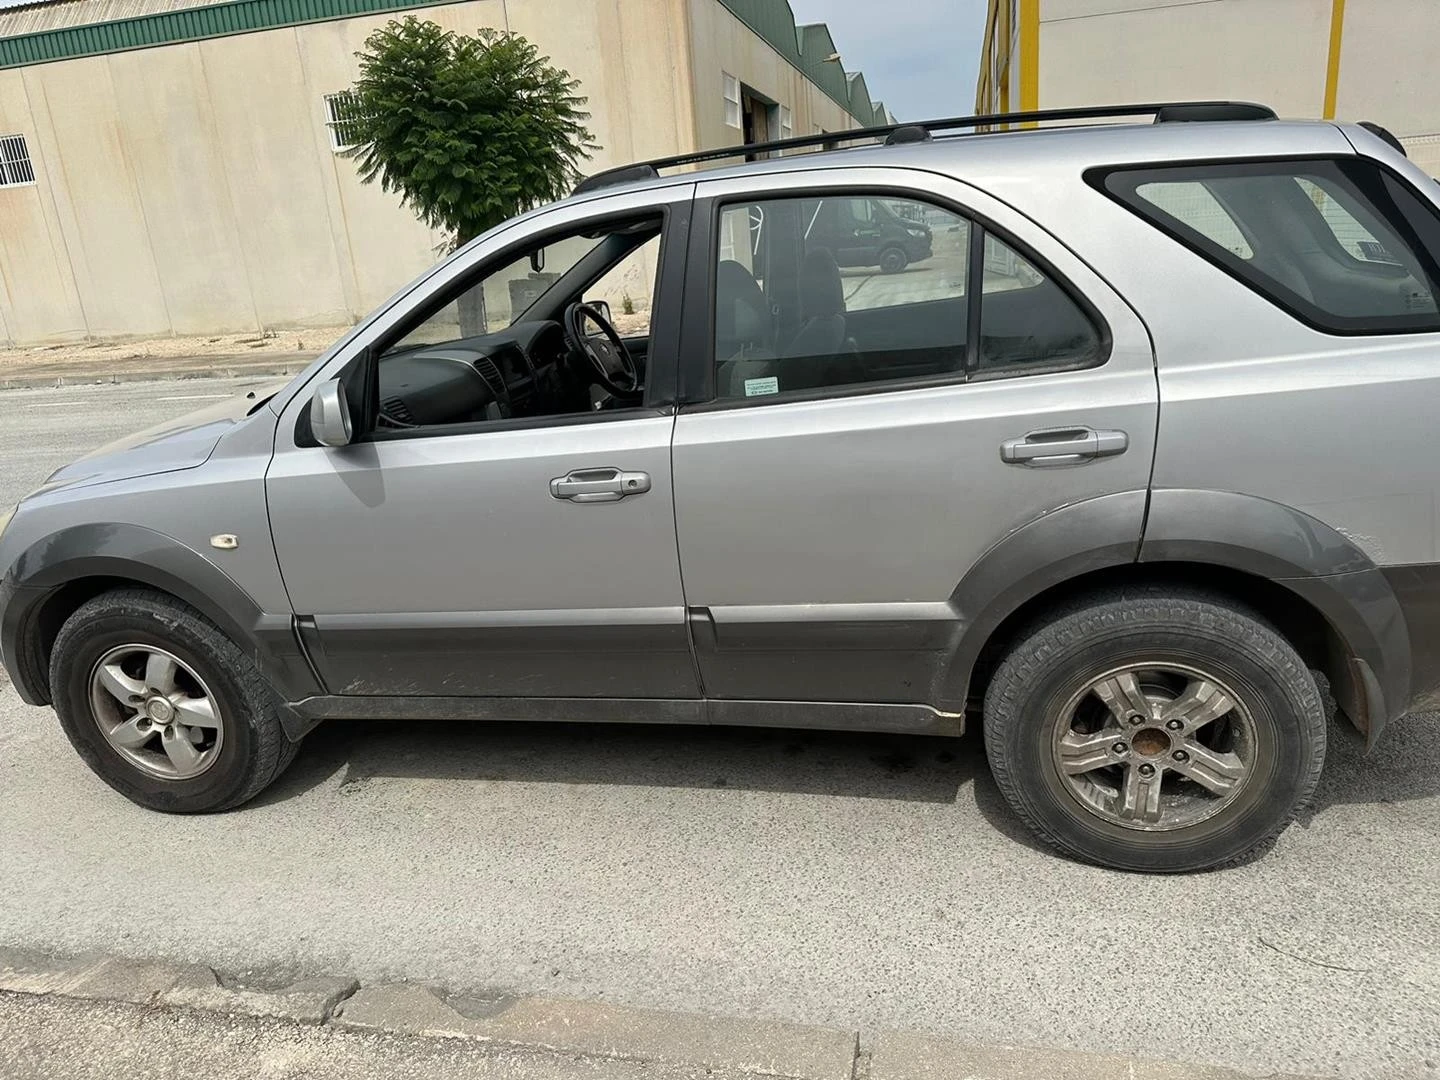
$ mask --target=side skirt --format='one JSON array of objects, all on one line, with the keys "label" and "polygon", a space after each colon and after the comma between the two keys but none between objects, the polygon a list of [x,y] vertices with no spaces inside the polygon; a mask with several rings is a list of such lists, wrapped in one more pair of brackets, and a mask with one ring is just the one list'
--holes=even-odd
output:
[{"label": "side skirt", "polygon": [[750,701],[682,699],[633,699],[400,696],[315,696],[288,706],[304,726],[291,737],[298,737],[326,719],[471,720],[743,726],[959,736],[964,732],[964,715],[942,712],[926,705],[829,702]]}]

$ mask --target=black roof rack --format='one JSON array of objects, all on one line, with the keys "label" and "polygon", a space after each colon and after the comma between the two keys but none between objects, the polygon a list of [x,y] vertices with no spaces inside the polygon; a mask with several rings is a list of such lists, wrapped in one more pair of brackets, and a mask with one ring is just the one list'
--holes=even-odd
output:
[{"label": "black roof rack", "polygon": [[1152,115],[1156,123],[1177,122],[1252,121],[1277,119],[1274,111],[1265,105],[1243,102],[1209,101],[1111,105],[956,117],[833,132],[720,148],[642,162],[606,170],[582,180],[574,191],[576,195],[619,184],[658,177],[660,170],[765,152],[821,146],[858,140],[882,139],[891,144],[926,141],[933,132],[988,127],[1007,124],[1113,118]]}]

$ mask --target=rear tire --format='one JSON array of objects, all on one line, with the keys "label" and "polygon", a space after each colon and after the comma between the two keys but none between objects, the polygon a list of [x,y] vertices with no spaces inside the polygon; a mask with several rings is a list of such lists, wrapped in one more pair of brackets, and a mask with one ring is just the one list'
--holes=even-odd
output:
[{"label": "rear tire", "polygon": [[165,812],[187,813],[228,810],[256,796],[286,769],[299,751],[279,722],[281,702],[252,661],[209,620],[178,600],[145,589],[108,591],[84,604],[63,625],[52,650],[50,673],[52,699],[64,732],[82,758],[104,782],[139,805]]},{"label": "rear tire", "polygon": [[1152,872],[1181,872],[1217,868],[1243,859],[1278,835],[1313,794],[1326,754],[1326,715],[1314,678],[1296,652],[1266,621],[1221,597],[1192,591],[1155,588],[1098,594],[1031,627],[1001,662],[985,696],[985,746],[995,780],[1013,810],[1037,836],[1066,855],[1112,868]]},{"label": "rear tire", "polygon": [[903,272],[908,265],[909,259],[907,253],[899,247],[890,247],[881,252],[879,258],[879,266],[882,273],[887,274],[897,274]]}]

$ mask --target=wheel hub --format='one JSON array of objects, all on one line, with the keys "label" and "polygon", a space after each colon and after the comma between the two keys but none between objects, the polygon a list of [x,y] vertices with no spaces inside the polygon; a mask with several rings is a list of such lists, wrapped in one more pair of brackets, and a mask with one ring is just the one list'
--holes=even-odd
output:
[{"label": "wheel hub", "polygon": [[1153,727],[1145,727],[1136,732],[1131,739],[1130,744],[1135,753],[1148,757],[1157,757],[1168,752],[1171,745],[1171,739],[1164,729]]},{"label": "wheel hub", "polygon": [[160,697],[155,697],[147,701],[144,708],[144,713],[151,721],[160,726],[168,725],[174,719],[175,713],[174,707],[167,699]]}]

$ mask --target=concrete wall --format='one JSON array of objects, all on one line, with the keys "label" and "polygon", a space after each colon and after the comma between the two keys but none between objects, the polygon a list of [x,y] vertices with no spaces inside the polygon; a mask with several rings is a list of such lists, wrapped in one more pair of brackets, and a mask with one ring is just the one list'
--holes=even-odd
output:
[{"label": "concrete wall", "polygon": [[[438,257],[442,238],[421,226],[396,198],[359,181],[352,161],[331,152],[323,96],[349,87],[359,69],[354,55],[369,34],[395,16],[379,14],[10,69],[0,69],[0,134],[24,134],[36,173],[35,185],[0,189],[0,344],[340,325],[357,320]],[[848,113],[716,0],[468,0],[405,11],[461,32],[497,26],[523,34],[581,82],[601,149],[588,170],[740,140],[739,132],[723,124],[722,70],[793,110],[795,134],[855,127]],[[194,0],[95,0],[157,10],[191,4]],[[653,268],[643,262],[633,276],[638,287]]]},{"label": "concrete wall", "polygon": [[[1201,99],[1255,100],[1269,104],[1286,116],[1320,116],[1323,107],[1332,0],[1042,0],[1039,45],[1039,92],[1041,108],[1134,101]],[[1351,0],[1358,7],[1366,0]]]},{"label": "concrete wall", "polygon": [[[1319,117],[1324,116],[1334,0],[1039,0],[1039,104],[1042,108],[1130,101],[1213,99],[1256,100],[1273,106],[1282,116]],[[1434,85],[1440,69],[1440,4],[1434,0],[1346,0],[1337,69],[1335,118],[1379,122],[1410,143],[1415,160],[1433,172],[1440,172],[1440,152],[1431,136],[1440,135],[1440,96]],[[1005,56],[1007,45],[997,39],[988,51],[997,58]]]},{"label": "concrete wall", "polygon": [[1344,18],[1337,100],[1337,117],[1370,120],[1383,124],[1403,139],[1408,136],[1440,135],[1440,22],[1440,4],[1432,0],[1349,0]]},{"label": "concrete wall", "polygon": [[[369,16],[0,71],[0,133],[23,132],[29,144],[37,184],[0,190],[0,307],[8,339],[18,342],[342,325],[357,318],[434,260],[439,240],[379,188],[360,184],[353,163],[331,152],[322,95],[348,87],[355,73],[354,53],[387,16]],[[502,25],[502,0],[472,0],[417,12],[449,26]]]}]

